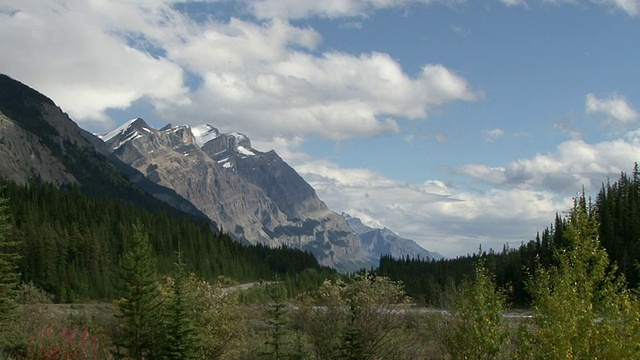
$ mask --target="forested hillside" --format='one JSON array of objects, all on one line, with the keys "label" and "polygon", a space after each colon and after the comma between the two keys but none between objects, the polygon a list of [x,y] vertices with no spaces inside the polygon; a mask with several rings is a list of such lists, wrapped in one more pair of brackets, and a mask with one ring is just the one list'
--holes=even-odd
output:
[{"label": "forested hillside", "polygon": [[306,268],[316,269],[318,273],[329,274],[335,271],[319,266],[313,255],[302,251],[285,248],[273,249],[262,246],[244,246],[212,227],[210,222],[187,215],[177,216],[176,212],[152,211],[123,201],[87,196],[78,186],[68,186],[60,190],[50,185],[33,182],[26,187],[4,182],[4,197],[8,198],[9,215],[12,226],[11,237],[20,244],[19,270],[22,282],[31,283],[54,295],[56,301],[65,302],[92,299],[111,299],[116,295],[114,286],[124,250],[131,237],[134,222],[140,221],[148,232],[157,261],[159,274],[169,274],[176,260],[176,252],[182,252],[187,271],[193,272],[205,280],[214,281],[220,274],[239,281],[268,279],[301,273]]},{"label": "forested hillside", "polygon": [[[540,267],[546,268],[554,264],[556,255],[567,247],[566,229],[568,225],[566,220],[557,213],[552,224],[540,233],[536,234],[534,240],[524,241],[518,249],[512,249],[506,246],[501,250],[490,249],[486,251],[481,250],[476,254],[435,261],[410,258],[395,259],[385,255],[381,259],[377,274],[404,282],[407,293],[420,302],[432,305],[442,306],[446,305],[448,295],[465,279],[473,274],[475,264],[481,256],[487,269],[493,274],[499,287],[506,289],[510,301],[516,305],[525,306],[529,304],[530,298],[525,288],[526,281]],[[604,184],[591,205],[599,224],[600,243],[606,251],[612,264],[616,265],[619,273],[623,274],[630,288],[637,288],[639,283],[640,245],[640,173],[636,164],[630,177],[623,172],[617,181],[612,184],[608,181]]]}]

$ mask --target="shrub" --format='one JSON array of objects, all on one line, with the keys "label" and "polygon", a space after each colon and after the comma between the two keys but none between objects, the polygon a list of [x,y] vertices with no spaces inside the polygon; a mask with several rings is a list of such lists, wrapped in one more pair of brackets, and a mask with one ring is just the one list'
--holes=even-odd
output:
[{"label": "shrub", "polygon": [[99,354],[100,348],[96,337],[90,335],[86,329],[79,331],[77,327],[70,329],[65,326],[59,333],[50,328],[42,328],[37,336],[31,336],[25,355],[25,360],[58,360],[62,359],[67,360],[90,360],[104,359]]}]

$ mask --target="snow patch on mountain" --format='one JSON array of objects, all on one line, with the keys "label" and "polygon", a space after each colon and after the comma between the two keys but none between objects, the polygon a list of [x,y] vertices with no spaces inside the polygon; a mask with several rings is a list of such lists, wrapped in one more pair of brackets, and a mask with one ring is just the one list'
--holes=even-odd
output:
[{"label": "snow patch on mountain", "polygon": [[221,136],[221,134],[218,129],[208,124],[202,124],[204,125],[199,125],[191,128],[192,133],[196,139],[197,143],[201,147],[207,142],[213,139],[215,139]]},{"label": "snow patch on mountain", "polygon": [[136,118],[128,121],[122,125],[108,133],[103,135],[100,135],[99,138],[105,142],[107,142],[116,136],[124,134],[136,121],[141,120],[140,118]]}]

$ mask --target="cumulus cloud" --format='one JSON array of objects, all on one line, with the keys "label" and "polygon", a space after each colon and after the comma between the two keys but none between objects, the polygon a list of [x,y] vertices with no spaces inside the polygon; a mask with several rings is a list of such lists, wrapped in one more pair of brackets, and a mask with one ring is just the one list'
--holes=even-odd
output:
[{"label": "cumulus cloud", "polygon": [[[372,136],[400,130],[394,117],[418,119],[427,117],[432,108],[454,101],[474,101],[478,96],[462,77],[440,64],[426,64],[415,78],[408,76],[397,62],[384,52],[355,55],[332,51],[317,55],[299,50],[300,45],[313,48],[317,35],[312,29],[301,29],[279,20],[260,25],[234,19],[230,23],[236,30],[223,33],[217,32],[199,37],[169,49],[181,63],[203,75],[203,86],[192,94],[192,103],[185,107],[175,107],[163,113],[169,118],[186,113],[197,123],[212,117],[223,127],[226,123],[239,130],[252,129],[254,133],[271,136],[313,135],[335,140],[341,140],[357,136]],[[218,51],[220,44],[230,44],[223,53]],[[271,36],[272,32],[289,36]],[[295,49],[288,46],[295,39]]]},{"label": "cumulus cloud", "polygon": [[553,153],[538,155],[532,158],[516,160],[504,166],[492,167],[480,164],[467,164],[456,168],[459,174],[469,176],[480,182],[505,188],[528,189],[539,189],[567,195],[574,194],[584,186],[586,191],[597,191],[601,185],[608,177],[616,180],[620,173],[628,170],[640,156],[640,142],[636,132],[628,132],[624,138],[592,144],[576,139],[561,143]]},{"label": "cumulus cloud", "polygon": [[[342,168],[333,162],[316,160],[294,165],[300,174],[315,188],[319,196],[334,210],[346,212],[361,219],[370,226],[379,227],[385,226],[400,232],[401,235],[415,240],[427,249],[438,251],[449,257],[476,251],[480,244],[485,248],[501,249],[504,243],[514,247],[533,238],[536,231],[547,226],[556,212],[569,209],[572,197],[559,198],[549,191],[522,189],[496,189],[484,192],[465,190],[439,180],[428,180],[420,184],[390,179],[368,169]],[[500,229],[498,235],[494,229]]]},{"label": "cumulus cloud", "polygon": [[[358,136],[370,136],[399,131],[396,118],[424,119],[434,107],[453,101],[474,101],[478,96],[461,76],[440,64],[426,64],[415,78],[406,74],[398,62],[385,53],[348,54],[334,51],[315,53],[317,46],[323,39],[313,28],[296,26],[278,16],[262,21],[233,18],[223,21],[212,18],[196,21],[179,12],[171,0],[147,0],[119,2],[64,0],[53,2],[29,2],[9,0],[0,13],[0,38],[7,51],[0,59],[0,69],[53,97],[77,121],[86,126],[90,121],[108,123],[107,110],[125,108],[140,100],[150,103],[162,121],[175,122],[178,118],[195,124],[213,120],[224,130],[253,131],[265,137],[317,136],[337,140]],[[404,1],[337,1],[321,6],[312,2],[295,3],[307,15],[321,8],[340,17],[366,9],[375,9],[400,6]],[[285,1],[242,2],[242,5],[277,9],[279,4],[288,5]],[[187,79],[198,79],[197,85],[187,84]],[[108,129],[112,124],[101,124]]]},{"label": "cumulus cloud", "polygon": [[88,121],[108,121],[103,111],[107,108],[127,108],[133,101],[145,97],[159,101],[179,102],[186,100],[182,68],[166,59],[154,57],[129,45],[115,34],[119,29],[107,22],[108,14],[115,12],[124,16],[122,22],[135,17],[135,22],[127,24],[144,24],[147,17],[140,7],[123,6],[117,11],[83,1],[39,2],[10,1],[4,5],[10,10],[0,13],[0,37],[5,51],[0,59],[0,67],[6,73],[36,88],[52,98],[76,119]]},{"label": "cumulus cloud", "polygon": [[630,105],[625,97],[615,94],[605,98],[599,98],[591,92],[586,96],[585,110],[587,114],[601,114],[606,116],[608,122],[625,123],[636,122],[640,117],[640,113]]}]

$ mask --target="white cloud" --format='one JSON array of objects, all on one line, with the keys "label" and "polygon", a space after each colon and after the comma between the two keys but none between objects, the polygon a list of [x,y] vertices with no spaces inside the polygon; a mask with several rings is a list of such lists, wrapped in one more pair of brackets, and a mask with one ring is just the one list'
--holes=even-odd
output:
[{"label": "white cloud", "polygon": [[493,128],[495,129],[487,130],[483,130],[482,133],[485,140],[490,142],[494,141],[505,134],[503,130],[498,128]]},{"label": "white cloud", "polygon": [[[181,68],[167,59],[155,58],[128,45],[113,33],[120,29],[104,21],[112,11],[106,8],[106,3],[77,1],[49,2],[10,1],[5,6],[12,10],[0,13],[0,40],[5,51],[0,59],[0,67],[7,74],[36,88],[52,98],[76,119],[87,121],[107,121],[104,111],[108,107],[117,108],[128,107],[133,101],[145,97],[159,101],[184,101],[186,90],[183,85],[183,72]],[[142,8],[122,5],[117,13],[123,15],[122,21],[135,18],[128,26],[144,25],[146,19]]]},{"label": "white cloud", "polygon": [[492,248],[500,250],[507,242],[512,248],[533,238],[537,230],[541,230],[551,222],[555,212],[565,210],[570,207],[572,197],[558,198],[548,191],[521,189],[492,190],[485,192],[466,191],[437,180],[428,180],[421,184],[393,180],[366,169],[346,169],[327,161],[309,160],[303,163],[294,164],[296,169],[316,190],[319,196],[331,208],[339,212],[343,211],[360,218],[370,226],[381,227],[386,226],[406,237],[413,239],[429,250],[440,252],[449,257],[476,251],[481,243],[484,249]]},{"label": "white cloud", "polygon": [[622,139],[590,144],[578,139],[567,141],[559,145],[554,153],[539,155],[531,158],[514,161],[504,166],[494,167],[477,164],[469,164],[458,167],[457,171],[461,174],[474,178],[479,182],[507,188],[526,189],[539,189],[567,195],[574,194],[584,186],[586,191],[598,191],[601,185],[609,177],[615,181],[621,172],[627,172],[640,157],[640,144],[637,131],[629,133]]},{"label": "white cloud", "polygon": [[585,108],[586,114],[604,114],[609,122],[628,123],[637,121],[640,117],[640,113],[629,104],[626,98],[615,94],[603,99],[597,98],[595,94],[589,93],[586,98]]},{"label": "white cloud", "polygon": [[[251,10],[257,17],[269,19],[274,18],[280,18],[297,19],[313,17],[333,18],[350,17],[366,17],[377,10],[398,7],[403,7],[413,4],[430,4],[437,1],[433,0],[335,0],[313,1],[285,0],[265,0],[261,1],[252,1],[248,3]],[[457,3],[462,1],[456,1],[448,0],[450,1],[439,1],[444,3]]]},{"label": "white cloud", "polygon": [[514,6],[522,6],[527,7],[527,4],[525,0],[500,0],[501,2],[507,6],[511,7]]},{"label": "white cloud", "polygon": [[640,0],[594,0],[595,2],[600,4],[607,5],[616,9],[622,10],[631,16],[636,16],[640,11]]},{"label": "white cloud", "polygon": [[[214,121],[222,128],[243,131],[254,130],[266,139],[273,137],[314,136],[340,140],[356,136],[370,136],[399,131],[395,117],[415,119],[425,118],[433,108],[454,101],[472,101],[478,96],[462,77],[440,64],[426,64],[416,77],[407,75],[396,60],[384,53],[349,54],[338,52],[313,53],[322,38],[313,28],[295,26],[284,20],[272,19],[261,23],[233,18],[223,23],[212,18],[197,22],[188,18],[171,6],[174,1],[152,0],[112,2],[104,1],[62,0],[54,2],[29,2],[10,0],[0,15],[0,41],[7,50],[0,59],[0,69],[42,91],[56,101],[77,121],[86,126],[89,121],[109,122],[105,112],[109,109],[126,108],[141,99],[153,105],[162,121],[174,122],[179,118],[195,123]],[[399,6],[404,2],[378,0],[367,2],[335,2],[326,9],[336,8],[336,14],[346,14],[360,7],[374,9]],[[191,92],[185,85],[186,73],[202,80],[202,86]],[[317,3],[305,2],[300,8],[319,9]],[[257,6],[270,6],[279,2],[249,2]]]},{"label": "white cloud", "polygon": [[[620,10],[626,13],[630,16],[635,17],[640,11],[640,0],[591,0],[591,2],[597,4],[609,7],[616,10]],[[560,4],[569,4],[578,5],[582,2],[578,0],[544,0],[545,3]]]},{"label": "white cloud", "polygon": [[[178,107],[163,113],[169,118],[187,113],[194,122],[202,122],[212,117],[223,127],[227,125],[241,131],[251,130],[266,137],[275,136],[312,135],[337,140],[341,140],[357,136],[371,136],[400,130],[393,117],[419,119],[427,117],[432,108],[454,101],[473,101],[479,96],[470,89],[465,79],[440,64],[427,64],[415,78],[407,76],[397,62],[386,53],[375,53],[355,55],[338,52],[327,52],[318,56],[285,46],[292,38],[266,35],[275,32],[281,34],[294,34],[295,39],[312,39],[313,30],[296,28],[285,22],[272,22],[264,27],[233,19],[234,28],[243,30],[227,34],[218,32],[186,42],[183,47],[177,46],[168,51],[180,55],[180,62],[203,75],[204,85],[191,96],[193,102],[184,108]],[[227,47],[227,51],[219,52],[220,44],[235,44]],[[254,47],[254,42],[257,49],[248,54],[246,49]],[[313,41],[307,41],[308,46],[313,46]]]}]

